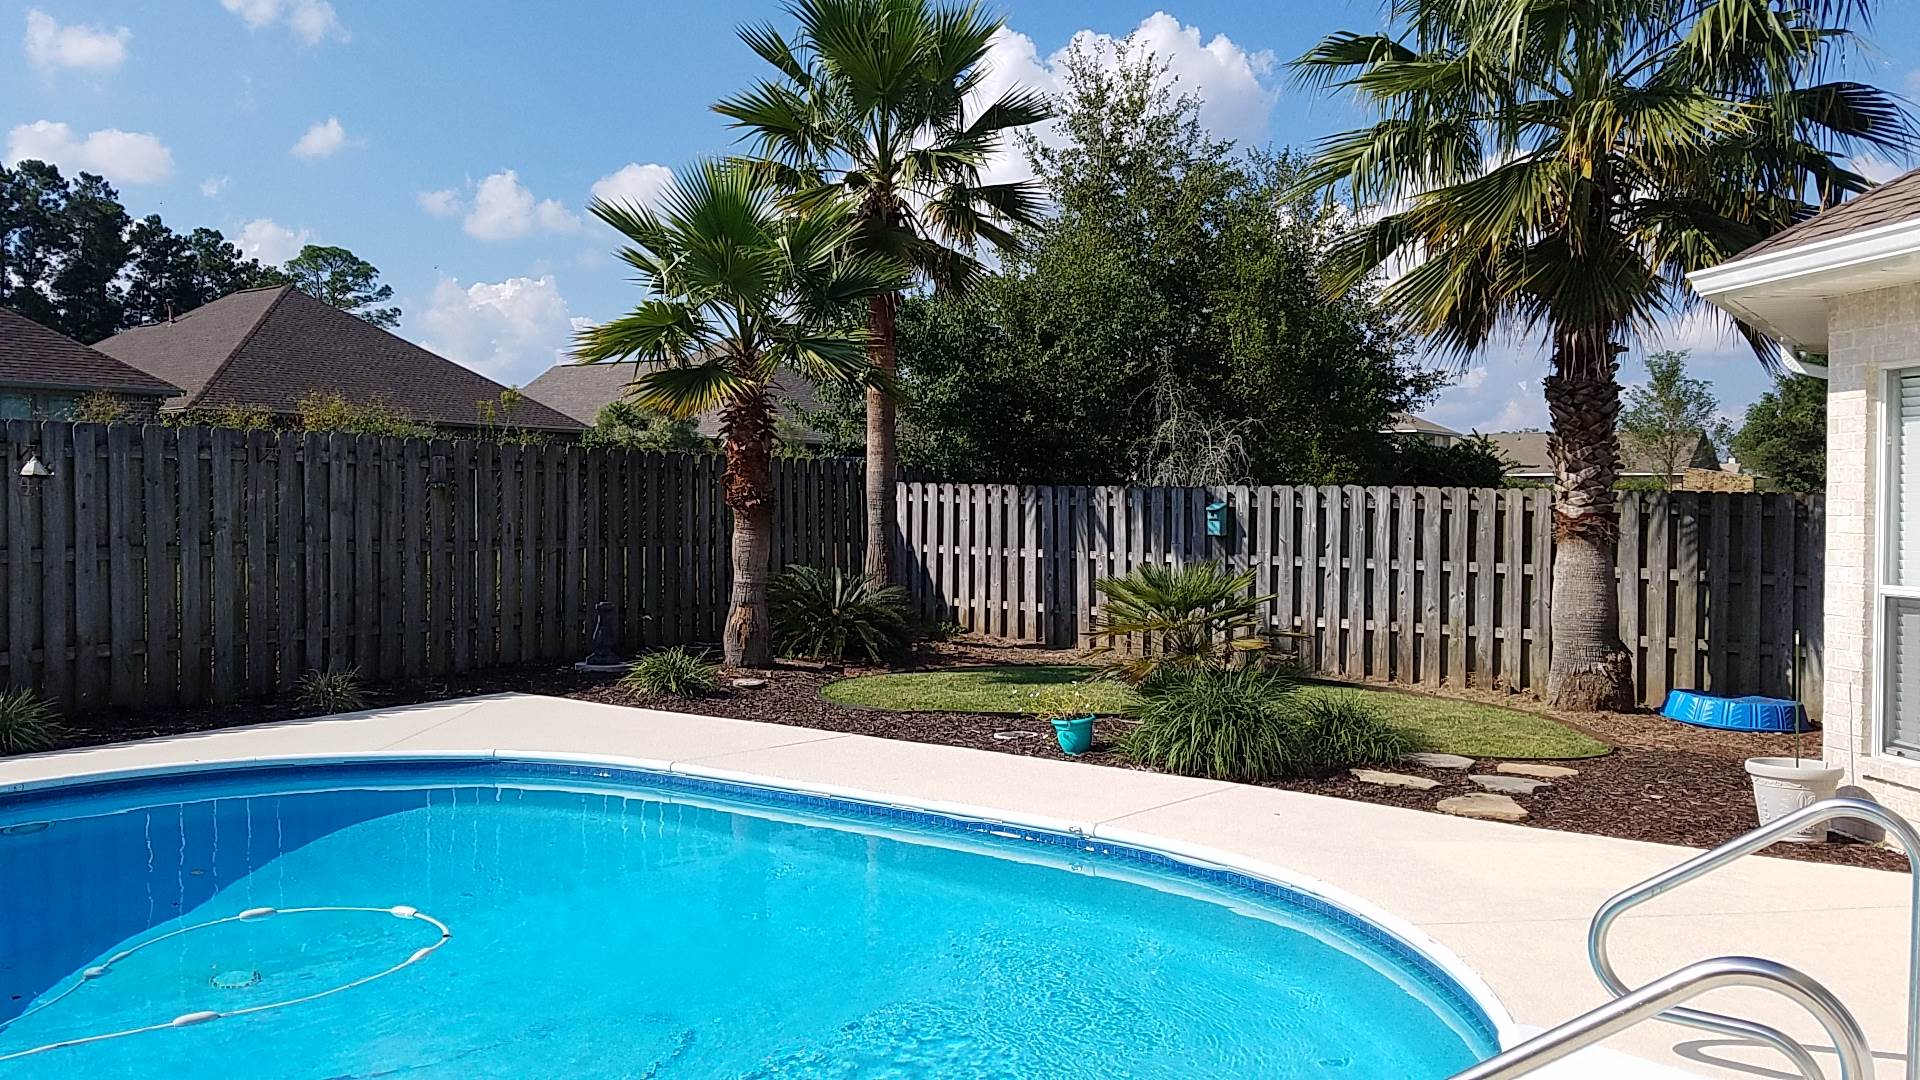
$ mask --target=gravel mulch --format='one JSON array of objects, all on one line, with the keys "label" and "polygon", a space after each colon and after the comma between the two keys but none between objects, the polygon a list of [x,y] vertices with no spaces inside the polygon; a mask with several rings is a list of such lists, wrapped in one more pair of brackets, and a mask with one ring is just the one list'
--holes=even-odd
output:
[{"label": "gravel mulch", "polygon": [[[1750,756],[1793,754],[1793,736],[1744,734],[1686,727],[1648,712],[1553,718],[1616,747],[1610,755],[1567,762],[1580,775],[1516,799],[1529,811],[1528,826],[1707,848],[1742,834],[1754,825],[1751,789],[1741,763]],[[881,670],[784,664],[772,672],[753,672],[769,684],[753,691],[725,688],[715,696],[696,699],[643,699],[606,676],[589,676],[550,666],[497,670],[428,683],[372,688],[366,698],[371,708],[498,692],[540,693],[620,705],[642,706],[1039,757],[1061,758],[1049,727],[1029,717],[858,709],[827,702],[819,690],[834,679]],[[63,746],[81,746],[263,723],[309,715],[294,702],[279,699],[223,709],[146,710],[74,720]],[[1468,771],[1395,766],[1394,771],[1434,778],[1441,786],[1422,792],[1364,784],[1346,777],[1272,783],[1274,787],[1430,811],[1442,797],[1479,790],[1466,777],[1492,767],[1491,759]],[[955,642],[924,649],[906,668],[938,668],[964,665],[1073,662],[1072,654],[1032,648]],[[1768,855],[1894,870],[1907,866],[1899,853],[1870,844],[1840,841],[1816,845],[1778,844]],[[1127,721],[1104,719],[1097,724],[1094,750],[1078,760],[1094,767],[1138,768],[1111,748]],[[1542,711],[1527,699],[1471,691],[1463,696],[1511,708]],[[1803,736],[1803,749],[1818,752],[1818,732]]]}]

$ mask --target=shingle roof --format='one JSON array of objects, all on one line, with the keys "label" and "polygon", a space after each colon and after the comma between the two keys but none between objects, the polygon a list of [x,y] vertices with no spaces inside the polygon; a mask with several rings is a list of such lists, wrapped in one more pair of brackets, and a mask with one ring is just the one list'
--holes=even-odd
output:
[{"label": "shingle roof", "polygon": [[179,393],[179,388],[11,311],[0,309],[0,385],[106,391],[140,397],[167,397]]},{"label": "shingle roof", "polygon": [[1413,414],[1403,414],[1393,418],[1386,430],[1398,433],[1411,433],[1450,436],[1461,436],[1460,432]]},{"label": "shingle roof", "polygon": [[1814,243],[1912,219],[1920,219],[1920,170],[1914,170],[1883,183],[1847,201],[1829,208],[1741,252],[1736,261]]},{"label": "shingle roof", "polygon": [[[559,364],[538,376],[523,389],[527,396],[586,425],[593,425],[601,408],[621,397],[632,380],[646,368],[631,362],[604,362],[589,364]],[[785,419],[798,420],[800,413],[811,410],[818,404],[816,387],[803,377],[783,371],[774,378],[774,392],[781,401],[780,414]],[[704,438],[720,438],[720,416],[717,410],[701,415],[697,429]],[[804,434],[810,442],[815,435],[809,431]]]},{"label": "shingle roof", "polygon": [[[1553,467],[1548,451],[1548,432],[1496,432],[1485,435],[1508,463],[1508,473],[1524,476],[1552,475]],[[1621,473],[1628,475],[1654,475],[1662,470],[1660,463],[1634,444],[1632,439],[1622,438],[1620,443]],[[1697,440],[1687,461],[1681,463],[1682,467],[1718,467],[1718,459],[1710,444],[1702,438]]]},{"label": "shingle roof", "polygon": [[[133,329],[99,343],[99,350],[178,385],[185,393],[171,407],[262,406],[281,416],[294,413],[300,399],[313,392],[336,393],[356,404],[379,400],[407,412],[415,421],[446,426],[476,426],[478,402],[497,400],[506,388],[480,374],[288,286],[234,293],[167,322]],[[582,425],[536,401],[523,401],[513,421],[537,430],[578,431]]]}]

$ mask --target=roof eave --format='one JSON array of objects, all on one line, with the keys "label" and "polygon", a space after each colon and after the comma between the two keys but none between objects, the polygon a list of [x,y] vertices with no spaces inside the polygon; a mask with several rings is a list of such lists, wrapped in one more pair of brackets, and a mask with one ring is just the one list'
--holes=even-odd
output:
[{"label": "roof eave", "polygon": [[1689,282],[1703,298],[1750,326],[1808,352],[1823,353],[1828,349],[1827,302],[1837,296],[1920,283],[1920,219],[1910,219],[1840,236],[1736,259],[1689,274]]}]

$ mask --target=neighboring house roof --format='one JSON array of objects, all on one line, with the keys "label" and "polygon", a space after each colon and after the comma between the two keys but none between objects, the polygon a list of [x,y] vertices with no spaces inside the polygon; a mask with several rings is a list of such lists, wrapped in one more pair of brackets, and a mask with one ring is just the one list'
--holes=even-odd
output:
[{"label": "neighboring house roof", "polygon": [[[603,407],[623,397],[628,386],[648,366],[629,362],[602,362],[589,364],[558,364],[534,379],[522,390],[528,397],[590,427]],[[817,407],[817,389],[808,379],[783,370],[774,378],[774,394],[780,401],[781,418],[801,422],[801,414]],[[697,428],[701,437],[721,438],[721,418],[718,409],[699,416]],[[801,438],[810,443],[820,441],[817,434],[807,428]]]},{"label": "neighboring house roof", "polygon": [[[1506,461],[1508,474],[1522,477],[1551,476],[1554,470],[1548,451],[1549,434],[1545,432],[1495,432],[1486,435]],[[1622,476],[1653,476],[1665,471],[1663,463],[1654,460],[1629,438],[1622,438],[1620,446]],[[1717,455],[1709,441],[1701,437],[1696,440],[1689,455],[1679,463],[1674,475],[1690,467],[1713,469],[1719,468]]]},{"label": "neighboring house roof", "polygon": [[180,393],[180,388],[11,311],[0,308],[0,386],[108,392],[135,397],[168,397]]},{"label": "neighboring house roof", "polygon": [[[278,415],[292,415],[301,399],[314,392],[337,393],[353,403],[382,402],[404,411],[417,422],[456,427],[478,426],[478,402],[498,401],[506,386],[286,285],[234,293],[173,319],[123,332],[98,344],[99,350],[177,385],[183,393],[168,408],[227,406],[263,407]],[[582,424],[529,399],[516,410],[511,422],[535,430],[578,431]]]},{"label": "neighboring house roof", "polygon": [[1920,282],[1920,169],[1881,184],[1845,202],[1829,208],[1753,246],[1727,262],[1691,273],[1689,280],[1698,294],[1749,326],[1814,354],[1828,351],[1828,303],[1831,298]]},{"label": "neighboring house roof", "polygon": [[1403,414],[1391,420],[1385,430],[1394,433],[1416,434],[1432,436],[1461,437],[1462,433],[1418,416],[1409,414]]}]

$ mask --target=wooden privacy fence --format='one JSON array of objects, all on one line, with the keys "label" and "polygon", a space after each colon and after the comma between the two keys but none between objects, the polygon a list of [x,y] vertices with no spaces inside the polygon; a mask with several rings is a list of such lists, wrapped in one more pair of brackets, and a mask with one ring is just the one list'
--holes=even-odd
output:
[{"label": "wooden privacy fence", "polygon": [[[899,511],[900,564],[920,614],[954,620],[971,631],[1055,646],[1089,645],[1090,619],[1104,600],[1095,583],[1148,562],[1183,563],[1211,558],[1256,574],[1254,592],[1276,597],[1266,608],[1269,628],[1301,635],[1301,655],[1316,671],[1351,678],[1411,684],[1535,690],[1544,684],[1550,641],[1551,494],[1545,489],[1511,490],[1357,487],[1232,487],[1196,488],[1032,487],[911,483],[903,485]],[[1806,636],[1806,701],[1817,711],[1824,538],[1821,499],[1791,496],[1684,493],[1621,493],[1620,586],[1622,638],[1633,648],[1640,700],[1656,707],[1675,686],[1729,693],[1788,694],[1794,629]],[[1218,535],[1210,535],[1208,506],[1218,505]]]},{"label": "wooden privacy fence", "polygon": [[[222,702],[287,689],[306,671],[358,667],[369,680],[441,675],[505,663],[582,657],[587,648],[595,602],[612,600],[622,645],[718,640],[729,596],[729,512],[720,499],[720,460],[712,457],[343,435],[17,422],[5,424],[7,491],[0,498],[0,685],[34,687],[69,708]],[[865,548],[861,464],[847,461],[778,461],[775,563],[856,566]],[[28,489],[16,475],[29,454],[37,454],[54,474]]]}]

